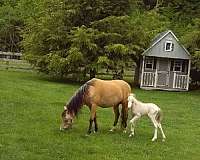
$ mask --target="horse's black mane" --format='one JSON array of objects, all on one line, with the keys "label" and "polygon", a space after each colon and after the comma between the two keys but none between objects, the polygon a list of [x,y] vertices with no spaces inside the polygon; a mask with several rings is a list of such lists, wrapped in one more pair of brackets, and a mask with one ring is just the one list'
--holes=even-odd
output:
[{"label": "horse's black mane", "polygon": [[80,87],[76,92],[67,105],[68,112],[70,113],[74,113],[76,116],[77,114],[81,108],[83,104],[84,98],[84,97],[87,93],[89,88],[89,83],[86,83]]}]

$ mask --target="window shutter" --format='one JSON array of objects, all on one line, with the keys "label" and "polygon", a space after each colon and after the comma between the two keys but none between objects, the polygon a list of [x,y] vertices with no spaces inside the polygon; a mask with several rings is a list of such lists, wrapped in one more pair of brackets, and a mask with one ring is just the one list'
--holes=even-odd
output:
[{"label": "window shutter", "polygon": [[172,43],[172,51],[174,51],[174,43]]}]

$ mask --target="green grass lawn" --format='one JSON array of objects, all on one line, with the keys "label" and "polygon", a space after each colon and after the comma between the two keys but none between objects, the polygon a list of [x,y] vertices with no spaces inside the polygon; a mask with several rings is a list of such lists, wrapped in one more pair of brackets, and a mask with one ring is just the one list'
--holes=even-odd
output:
[{"label": "green grass lawn", "polygon": [[137,95],[138,99],[147,102],[153,102],[159,105],[162,109],[164,113],[163,128],[167,137],[166,142],[161,141],[161,134],[156,142],[150,142],[153,135],[153,126],[147,118],[142,118],[137,124],[135,138],[129,138],[128,134],[123,134],[119,129],[113,133],[108,132],[113,122],[112,108],[104,109],[99,108],[97,112],[99,127],[99,132],[88,137],[84,137],[88,127],[89,113],[88,108],[84,107],[73,125],[73,129],[67,132],[59,132],[60,119],[60,115],[63,110],[63,105],[73,94],[80,85],[76,84],[61,83],[50,81],[38,75],[34,72],[26,72],[0,71],[0,160],[20,160],[24,159],[29,160],[110,160],[149,160],[147,159],[158,160],[162,159],[171,160],[200,160],[200,91],[182,92],[146,91],[138,89],[133,90]]}]

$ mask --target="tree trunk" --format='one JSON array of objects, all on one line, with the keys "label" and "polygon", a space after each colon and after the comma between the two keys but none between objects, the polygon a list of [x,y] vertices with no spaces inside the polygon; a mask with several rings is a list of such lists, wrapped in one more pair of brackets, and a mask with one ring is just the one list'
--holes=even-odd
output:
[{"label": "tree trunk", "polygon": [[96,68],[92,68],[91,70],[90,68],[90,79],[95,78],[96,74]]},{"label": "tree trunk", "polygon": [[139,83],[140,69],[140,61],[138,62],[136,62],[135,72],[134,77],[134,86],[135,86],[139,87]]}]

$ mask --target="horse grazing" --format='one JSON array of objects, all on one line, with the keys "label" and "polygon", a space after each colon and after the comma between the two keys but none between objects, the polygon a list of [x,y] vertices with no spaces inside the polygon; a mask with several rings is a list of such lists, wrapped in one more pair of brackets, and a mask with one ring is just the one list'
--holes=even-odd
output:
[{"label": "horse grazing", "polygon": [[96,110],[97,106],[99,106],[105,108],[109,107],[113,107],[115,118],[113,126],[114,127],[110,130],[113,131],[118,122],[119,114],[119,107],[120,103],[122,105],[121,114],[121,127],[125,130],[127,126],[128,110],[128,100],[127,102],[128,97],[131,92],[131,88],[130,88],[129,84],[122,80],[102,80],[94,78],[93,78],[81,86],[74,95],[69,102],[69,103],[64,106],[64,110],[62,114],[62,123],[60,128],[61,130],[71,128],[72,126],[73,121],[74,117],[78,114],[83,105],[87,105],[90,109],[90,113],[89,128],[87,133],[90,134],[92,130],[93,121],[95,126],[94,131],[97,132],[98,130],[97,120],[96,115]]},{"label": "horse grazing", "polygon": [[163,131],[161,123],[161,118],[162,118],[161,114],[161,110],[156,104],[150,103],[143,103],[139,101],[135,98],[134,94],[130,94],[128,98],[128,108],[131,108],[131,111],[134,116],[130,121],[131,125],[131,134],[128,136],[130,137],[134,136],[134,129],[136,121],[142,116],[144,115],[148,115],[148,116],[151,120],[152,121],[155,128],[154,133],[154,137],[153,135],[152,141],[155,141],[157,138],[157,128],[159,128],[160,129],[162,134],[163,140],[164,141],[166,137]]}]

